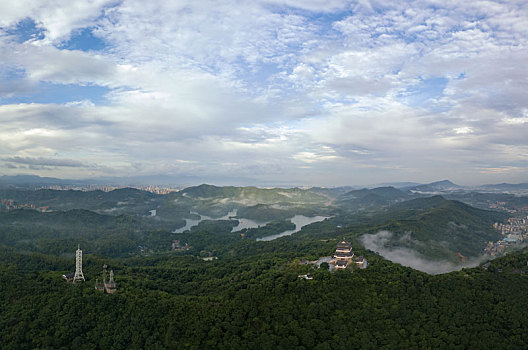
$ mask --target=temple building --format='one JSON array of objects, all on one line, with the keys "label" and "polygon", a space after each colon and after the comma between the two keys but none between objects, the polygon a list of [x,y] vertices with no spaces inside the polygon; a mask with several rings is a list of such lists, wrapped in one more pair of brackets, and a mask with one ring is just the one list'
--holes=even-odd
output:
[{"label": "temple building", "polygon": [[357,266],[362,269],[363,269],[367,268],[368,264],[367,259],[366,259],[362,256],[357,256],[359,257],[354,257],[354,259],[353,259],[356,265]]},{"label": "temple building", "polygon": [[350,243],[345,240],[338,242],[334,255],[334,259],[333,261],[336,269],[347,269],[348,265],[352,260],[354,256],[354,252],[352,251],[352,247],[351,243]]},{"label": "temple building", "polygon": [[337,245],[336,250],[333,257],[334,258],[331,262],[335,267],[336,269],[340,270],[345,269],[351,265],[349,264],[355,263],[356,266],[360,268],[367,268],[367,260],[363,256],[355,257],[353,252],[351,243],[345,240],[341,240]]},{"label": "temple building", "polygon": [[351,262],[354,256],[354,252],[352,250],[352,244],[344,240],[337,244],[337,246],[336,250],[334,254],[334,259],[337,261],[345,261],[349,264]]},{"label": "temple building", "polygon": [[336,269],[340,270],[341,269],[346,269],[348,266],[348,262],[343,260],[337,260],[335,264]]}]

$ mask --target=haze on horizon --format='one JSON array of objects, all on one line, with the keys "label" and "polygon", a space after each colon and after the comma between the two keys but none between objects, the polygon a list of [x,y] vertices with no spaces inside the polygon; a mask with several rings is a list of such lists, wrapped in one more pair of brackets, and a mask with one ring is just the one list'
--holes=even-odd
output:
[{"label": "haze on horizon", "polygon": [[428,182],[445,179],[464,185],[505,182],[518,183],[528,180],[528,4],[525,0],[464,2],[439,0],[399,1],[369,0],[347,1],[342,0],[174,1],[97,0],[89,2],[21,0],[0,2],[0,175],[30,174],[62,178],[149,176],[159,174],[182,178],[225,179],[246,179],[254,184],[281,183],[319,185],[348,185],[403,181]]}]

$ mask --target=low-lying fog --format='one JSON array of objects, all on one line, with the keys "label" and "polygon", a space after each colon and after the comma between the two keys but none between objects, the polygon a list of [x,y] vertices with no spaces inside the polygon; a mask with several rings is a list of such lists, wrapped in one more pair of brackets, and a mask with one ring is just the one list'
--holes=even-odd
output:
[{"label": "low-lying fog", "polygon": [[428,260],[421,254],[414,250],[403,247],[385,247],[392,237],[393,233],[389,231],[380,231],[375,234],[366,234],[360,237],[361,243],[368,249],[376,252],[383,257],[393,262],[406,266],[431,274],[439,274],[459,270],[463,268],[478,266],[482,262],[484,258],[480,258],[470,259],[463,263],[457,264],[444,260]]}]

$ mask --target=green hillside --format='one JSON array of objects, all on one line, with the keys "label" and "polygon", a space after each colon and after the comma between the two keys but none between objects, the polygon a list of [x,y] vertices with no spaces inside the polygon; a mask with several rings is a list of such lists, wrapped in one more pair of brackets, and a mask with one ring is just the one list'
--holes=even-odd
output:
[{"label": "green hillside", "polygon": [[217,198],[224,199],[229,199],[235,201],[241,201],[256,204],[267,204],[281,202],[314,203],[321,203],[328,200],[327,196],[308,190],[304,190],[296,188],[281,189],[281,188],[266,189],[254,187],[231,187],[233,186],[220,187],[204,184],[199,186],[186,188],[173,196],[186,196],[195,199],[213,199]]},{"label": "green hillside", "polygon": [[492,228],[493,223],[502,221],[506,218],[506,214],[478,209],[457,201],[447,200],[440,196],[416,199],[392,206],[385,213],[380,213],[380,217],[384,217],[388,220],[383,224],[372,228],[370,232],[385,230],[392,232],[393,236],[384,246],[389,247],[403,247],[410,248],[419,252],[429,259],[445,259],[455,261],[460,258],[457,252],[466,257],[478,257],[488,241],[495,241],[500,238],[500,234]]},{"label": "green hillside", "polygon": [[[438,196],[401,201],[399,193],[389,188],[356,192],[367,203],[370,198],[394,201],[389,205],[378,205],[367,211],[354,211],[334,205],[327,207],[329,196],[321,193],[314,198],[325,198],[325,204],[294,202],[312,194],[300,189],[270,191],[250,188],[223,188],[200,186],[187,192],[153,197],[159,216],[107,215],[83,209],[42,213],[32,210],[0,211],[0,349],[94,349],[401,349],[524,349],[527,342],[528,318],[523,311],[528,307],[527,251],[522,251],[494,261],[485,269],[481,267],[433,276],[391,262],[359,245],[362,236],[386,230],[393,233],[384,243],[387,248],[409,248],[430,259],[460,259],[457,253],[469,257],[478,255],[484,241],[498,238],[491,224],[505,219],[505,214],[478,209]],[[332,255],[338,241],[344,238],[352,242],[355,254],[367,257],[369,268],[333,272],[299,262]],[[239,215],[273,218],[272,222],[259,228],[231,232],[238,222],[232,217],[225,220],[205,220],[184,233],[175,233],[174,228],[184,226],[183,218],[197,218],[201,210],[222,214],[234,208]],[[255,240],[260,237],[291,229],[295,226],[288,220],[277,220],[287,214],[332,214],[332,218],[305,227],[298,233],[268,242]],[[101,278],[102,264],[108,264],[115,272],[118,294],[106,295],[94,289],[95,278]],[[74,253],[79,243],[83,251],[83,269],[87,282],[73,285],[62,280],[61,275],[72,272],[75,266]],[[138,203],[144,199],[142,193],[128,190],[111,194]],[[71,192],[72,200],[79,202],[84,193]],[[299,279],[299,274],[313,274],[313,280]],[[256,199],[273,203],[247,204]],[[243,198],[252,200],[241,204]]]},{"label": "green hillside", "polygon": [[[73,269],[74,259],[31,254],[23,255],[0,248],[0,348],[5,349],[63,348],[138,349],[445,349],[524,349],[528,341],[528,318],[524,312],[528,307],[528,277],[518,272],[526,268],[527,253],[495,263],[497,268],[486,271],[481,267],[443,275],[432,276],[368,255],[370,266],[365,270],[332,273],[321,269],[311,271],[314,277],[310,282],[296,276],[309,270],[305,267],[291,262],[296,252],[290,251],[289,256],[262,253],[246,258],[233,258],[208,262],[189,257],[146,257],[130,259],[104,259],[85,253],[84,271],[88,281],[75,285],[64,282],[59,275]],[[102,264],[109,264],[115,273],[118,290],[116,295],[106,295],[93,289],[94,278],[100,277]],[[503,265],[512,266],[511,270],[498,272]]]},{"label": "green hillside", "polygon": [[410,194],[389,186],[390,187],[382,187],[370,189],[353,190],[341,195],[337,199],[336,204],[345,209],[352,210],[375,210],[381,207],[385,207],[412,198]]},{"label": "green hillside", "polygon": [[98,190],[94,191],[58,190],[43,189],[34,191],[30,190],[10,189],[0,189],[0,199],[11,199],[20,204],[33,204],[37,207],[49,207],[50,210],[68,210],[72,209],[105,210],[113,210],[117,214],[123,214],[124,212],[145,214],[153,206],[149,203],[160,196],[151,193],[131,188],[123,188],[107,192]]},{"label": "green hillside", "polygon": [[[167,250],[173,238],[163,222],[148,218],[144,219],[126,215],[113,216],[100,214],[90,211],[81,209],[43,213],[32,210],[21,209],[8,212],[0,212],[0,243],[14,247],[21,250],[35,251],[45,253],[60,254],[71,252],[71,247],[80,244],[93,252],[114,256],[125,254],[139,254],[138,245],[146,245],[150,248]],[[159,231],[163,234],[154,240],[151,237],[153,233]]]}]

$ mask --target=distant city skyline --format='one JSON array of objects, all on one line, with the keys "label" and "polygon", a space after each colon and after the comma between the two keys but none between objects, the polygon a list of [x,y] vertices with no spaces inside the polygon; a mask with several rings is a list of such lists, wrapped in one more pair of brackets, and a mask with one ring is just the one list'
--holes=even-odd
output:
[{"label": "distant city skyline", "polygon": [[0,175],[28,174],[68,179],[164,176],[183,179],[182,184],[196,183],[260,185],[282,184],[324,186],[363,185],[392,182],[427,183],[447,179],[461,185],[528,182],[528,2],[522,0],[465,2],[432,0],[389,2],[381,0],[343,0],[171,1],[97,0],[88,2],[21,0],[0,2]]}]

